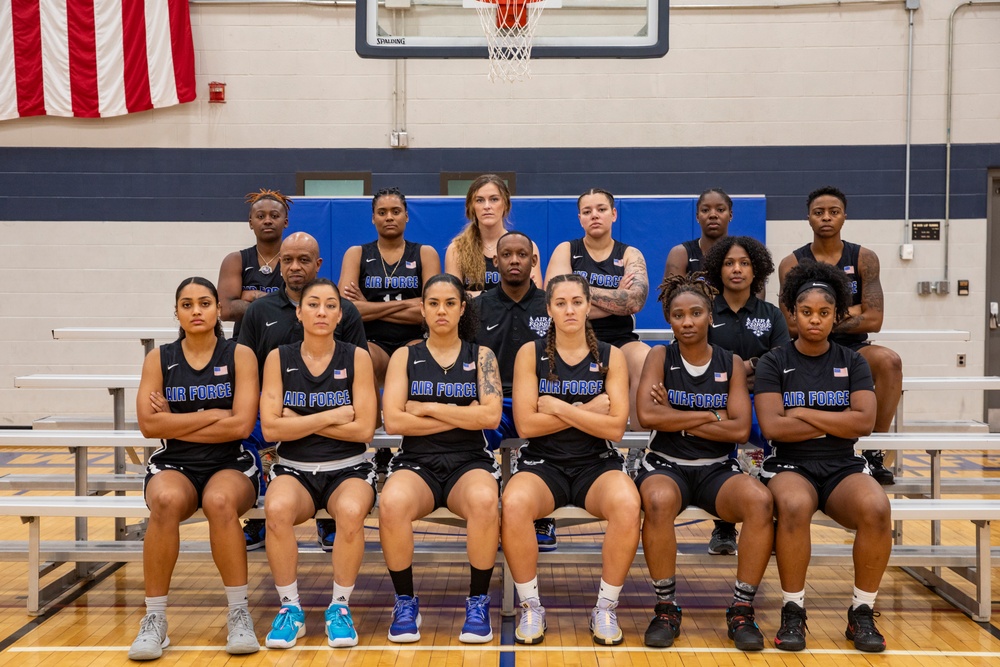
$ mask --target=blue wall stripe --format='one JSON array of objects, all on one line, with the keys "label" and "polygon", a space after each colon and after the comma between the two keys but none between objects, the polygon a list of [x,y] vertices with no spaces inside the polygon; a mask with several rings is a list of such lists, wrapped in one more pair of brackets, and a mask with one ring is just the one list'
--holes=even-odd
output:
[{"label": "blue wall stripe", "polygon": [[[822,185],[835,184],[848,194],[852,218],[895,220],[903,219],[904,147],[900,145],[669,148],[465,149],[183,149],[0,148],[0,217],[10,220],[208,220],[241,220],[247,216],[242,194],[263,186],[294,193],[296,171],[371,171],[374,189],[395,184],[409,195],[438,195],[441,172],[516,171],[518,195],[542,196],[575,195],[589,187],[600,186],[619,194],[697,194],[707,187],[720,186],[733,193],[766,195],[768,220],[803,219],[807,192]],[[986,213],[987,168],[1000,167],[1000,143],[953,145],[951,214],[955,218],[984,218]],[[911,218],[932,219],[944,217],[944,145],[918,145],[912,151]]]}]

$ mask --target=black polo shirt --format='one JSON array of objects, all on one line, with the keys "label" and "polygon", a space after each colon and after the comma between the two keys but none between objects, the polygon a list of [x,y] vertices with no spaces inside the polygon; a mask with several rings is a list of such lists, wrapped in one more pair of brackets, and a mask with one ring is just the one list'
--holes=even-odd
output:
[{"label": "black polo shirt", "polygon": [[516,356],[523,344],[544,337],[548,330],[550,319],[546,310],[545,293],[532,283],[524,297],[518,302],[513,301],[500,286],[484,291],[471,302],[478,315],[479,325],[476,342],[491,349],[496,354],[505,397],[511,397],[513,375]]},{"label": "black polo shirt", "polygon": [[[259,374],[262,381],[264,363],[269,352],[281,345],[301,341],[303,337],[302,327],[296,316],[296,304],[289,299],[284,288],[276,292],[251,302],[244,314],[238,342],[252,349],[257,357]],[[355,305],[341,296],[340,302],[342,311],[341,320],[334,332],[334,339],[351,343],[366,350],[368,349],[361,317]]]},{"label": "black polo shirt", "polygon": [[732,352],[744,360],[762,356],[773,348],[784,346],[791,342],[785,319],[778,307],[751,295],[747,303],[736,312],[731,309],[721,293],[715,297],[713,308],[713,321],[710,326],[708,338],[710,344],[715,345]]}]

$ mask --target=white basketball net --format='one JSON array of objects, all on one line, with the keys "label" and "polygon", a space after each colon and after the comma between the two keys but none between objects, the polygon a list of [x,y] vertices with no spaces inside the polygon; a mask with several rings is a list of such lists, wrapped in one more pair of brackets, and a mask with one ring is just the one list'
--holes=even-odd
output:
[{"label": "white basketball net", "polygon": [[512,82],[530,78],[530,58],[534,34],[545,3],[541,0],[485,0],[475,4],[487,40],[490,60],[490,80]]}]

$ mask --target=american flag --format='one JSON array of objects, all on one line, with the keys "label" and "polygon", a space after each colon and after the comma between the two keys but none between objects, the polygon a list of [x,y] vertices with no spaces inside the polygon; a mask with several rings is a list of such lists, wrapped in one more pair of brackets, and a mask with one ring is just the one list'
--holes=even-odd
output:
[{"label": "american flag", "polygon": [[600,368],[599,364],[595,363],[590,363],[590,364],[589,368],[590,372],[600,372]]},{"label": "american flag", "polygon": [[188,0],[0,0],[0,120],[41,115],[89,118],[108,117],[190,102],[195,99],[194,51]]},{"label": "american flag", "polygon": [[620,267],[624,266],[624,260],[622,259],[614,259],[613,262],[614,266],[616,266]]},{"label": "american flag", "polygon": [[346,369],[335,369],[333,374],[335,379],[347,379],[347,373]]},{"label": "american flag", "polygon": [[839,378],[844,378],[849,376],[847,367],[834,367],[833,372],[833,376]]},{"label": "american flag", "polygon": [[405,265],[407,269],[415,269],[416,267],[416,261],[407,261],[406,260]]},{"label": "american flag", "polygon": [[471,362],[467,363],[463,362],[463,370],[468,371],[475,370],[476,366],[476,362]]},{"label": "american flag", "polygon": [[224,366],[214,367],[214,375],[217,376],[228,375],[228,369],[227,365],[222,365]]},{"label": "american flag", "polygon": [[844,267],[844,272],[847,274],[853,274],[855,273],[855,269],[853,265],[848,265]]},{"label": "american flag", "polygon": [[726,382],[728,379],[728,374],[725,372],[715,372],[714,375],[714,380],[717,382]]}]

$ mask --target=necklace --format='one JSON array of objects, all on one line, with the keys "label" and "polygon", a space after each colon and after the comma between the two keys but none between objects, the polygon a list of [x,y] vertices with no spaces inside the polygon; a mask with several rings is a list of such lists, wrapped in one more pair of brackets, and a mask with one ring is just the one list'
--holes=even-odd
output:
[{"label": "necklace", "polygon": [[[382,265],[384,275],[387,280],[392,277],[393,277],[400,264],[402,263],[403,259],[402,254],[398,261],[394,265],[394,267],[391,273],[388,272],[387,266],[381,249],[377,245],[377,249],[379,253],[379,257]],[[405,247],[404,252],[405,254]]]},{"label": "necklace", "polygon": [[442,370],[444,374],[447,374],[456,364],[458,359],[456,357],[456,360],[446,367],[442,366]]},{"label": "necklace", "polygon": [[267,275],[271,274],[273,270],[269,264],[276,259],[280,253],[280,249],[270,260],[264,261],[259,249],[257,249],[257,254],[260,261],[261,265],[259,269],[260,273]]}]

